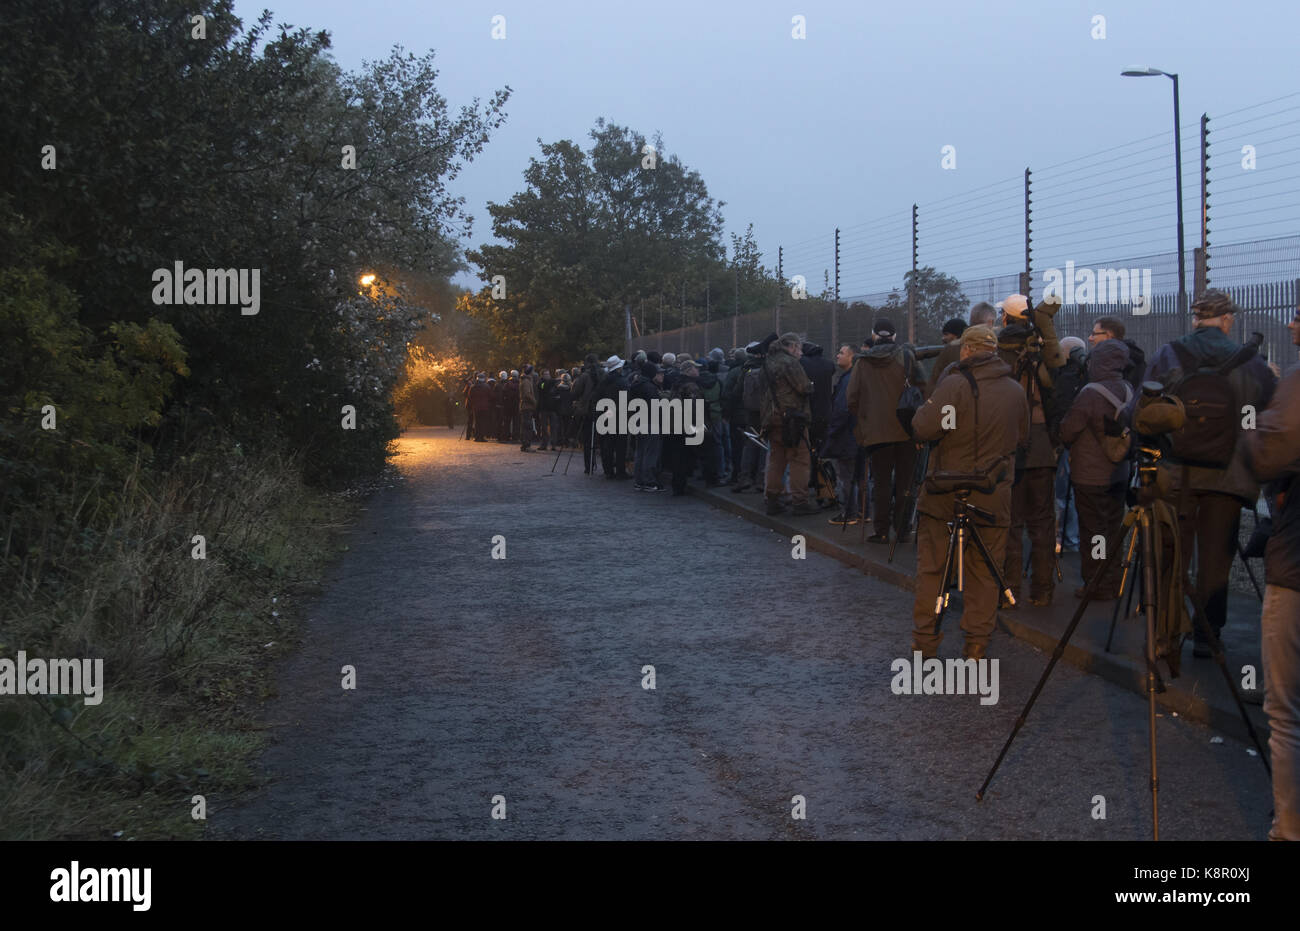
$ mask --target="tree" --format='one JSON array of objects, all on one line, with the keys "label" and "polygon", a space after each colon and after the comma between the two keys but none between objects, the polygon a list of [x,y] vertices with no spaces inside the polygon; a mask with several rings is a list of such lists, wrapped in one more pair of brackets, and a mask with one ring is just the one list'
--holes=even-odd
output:
[{"label": "tree", "polygon": [[[938,344],[941,340],[942,325],[949,319],[956,317],[964,317],[968,309],[968,301],[957,279],[940,272],[930,265],[918,269],[914,276],[910,269],[904,276],[904,293],[915,285],[916,293],[916,342],[920,345]],[[900,328],[905,327],[905,321],[895,321]]]},{"label": "tree", "polygon": [[[118,322],[148,328],[154,320],[175,328],[185,351],[190,376],[177,380],[161,419],[145,436],[158,449],[176,451],[199,428],[229,431],[247,447],[288,442],[302,452],[316,477],[342,477],[379,466],[396,431],[388,396],[403,366],[406,341],[428,314],[405,296],[404,278],[412,271],[445,276],[461,267],[456,237],[470,229],[463,199],[450,194],[449,183],[502,122],[509,87],[454,111],[437,91],[432,53],[417,57],[399,50],[350,74],[329,60],[327,34],[272,26],[269,12],[246,29],[225,0],[209,5],[205,40],[190,39],[192,5],[179,0],[129,0],[88,6],[75,0],[11,0],[5,12],[23,27],[0,30],[0,84],[5,87],[0,147],[34,156],[15,159],[0,188],[41,237],[72,248],[78,259],[59,272],[59,282],[78,296],[78,322],[103,342]],[[261,311],[253,317],[222,305],[154,305],[150,273],[179,260],[188,268],[258,269]],[[357,429],[339,441],[339,410],[346,403],[357,408]],[[379,274],[380,287],[360,296],[356,281],[362,271]],[[35,154],[52,144],[58,168],[46,171]]]},{"label": "tree", "polygon": [[[504,204],[488,204],[495,234],[504,244],[486,244],[466,255],[493,286],[461,302],[464,311],[487,321],[500,340],[522,345],[525,356],[554,364],[582,357],[588,350],[606,354],[622,346],[625,307],[638,307],[642,301],[678,306],[684,281],[702,304],[704,284],[722,260],[720,203],[713,202],[700,175],[663,151],[662,137],[648,143],[644,135],[600,119],[589,135],[593,143],[587,151],[568,139],[544,144],[524,172],[526,187]],[[649,161],[649,144],[654,146],[654,161]]]}]

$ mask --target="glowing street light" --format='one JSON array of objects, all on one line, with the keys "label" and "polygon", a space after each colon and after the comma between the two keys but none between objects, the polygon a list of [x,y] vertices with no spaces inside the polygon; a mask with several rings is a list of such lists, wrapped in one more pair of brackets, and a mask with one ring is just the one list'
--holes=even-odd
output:
[{"label": "glowing street light", "polygon": [[376,279],[376,275],[372,273],[367,273],[359,278],[359,283],[364,287],[368,287],[374,284]]}]

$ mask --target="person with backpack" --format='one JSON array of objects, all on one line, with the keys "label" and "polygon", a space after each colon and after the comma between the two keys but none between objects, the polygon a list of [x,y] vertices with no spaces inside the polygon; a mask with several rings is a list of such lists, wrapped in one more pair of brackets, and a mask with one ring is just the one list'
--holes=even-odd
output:
[{"label": "person with backpack", "polygon": [[891,321],[882,317],[874,323],[875,345],[857,360],[847,390],[847,408],[856,419],[855,437],[859,446],[867,448],[873,486],[872,510],[874,531],[868,542],[889,544],[891,526],[896,529],[898,543],[908,543],[908,497],[913,482],[918,447],[898,417],[898,402],[906,387],[924,385],[925,379],[910,345],[894,343],[896,329]]},{"label": "person with backpack", "polygon": [[[1274,817],[1269,834],[1270,840],[1300,841],[1300,483],[1300,364],[1295,364],[1286,372],[1267,408],[1259,414],[1257,426],[1244,436],[1244,452],[1255,479],[1269,483],[1266,490],[1275,522],[1265,555],[1266,588],[1261,618],[1261,643],[1263,663],[1264,710],[1270,720],[1269,746],[1273,779]],[[1294,345],[1300,348],[1300,307],[1288,325]]]},{"label": "person with backpack", "polygon": [[[1028,412],[1025,394],[1011,377],[1011,367],[998,356],[996,335],[989,325],[968,326],[960,341],[960,360],[953,373],[941,380],[935,391],[912,419],[916,441],[933,443],[926,477],[975,472],[989,476],[992,482],[986,489],[969,491],[969,503],[990,513],[992,526],[977,526],[994,566],[1000,562],[1011,517],[1014,452],[1024,443]],[[944,634],[936,625],[935,606],[941,591],[957,492],[923,486],[918,508],[917,560],[912,649],[926,658],[935,657]],[[998,583],[969,535],[964,540],[964,587],[960,627],[964,635],[963,659],[985,659],[997,620]]]},{"label": "person with backpack", "polygon": [[1095,346],[1107,339],[1121,340],[1129,350],[1130,361],[1124,372],[1124,377],[1132,386],[1135,394],[1140,393],[1146,370],[1145,354],[1142,348],[1131,339],[1125,338],[1126,327],[1117,316],[1103,316],[1096,321],[1089,336],[1090,345]]},{"label": "person with backpack", "polygon": [[1043,303],[1031,311],[1027,296],[1015,293],[999,304],[1004,325],[998,332],[998,354],[1007,363],[1029,399],[1028,447],[1017,455],[1015,483],[1012,494],[1012,513],[1003,569],[1004,576],[1018,604],[1023,573],[1024,534],[1028,531],[1031,562],[1030,605],[1042,607],[1052,604],[1056,551],[1054,482],[1060,448],[1050,435],[1047,416],[1052,404],[1053,373],[1067,362],[1052,320],[1061,303]]},{"label": "person with backpack", "polygon": [[[1130,359],[1126,344],[1113,338],[1097,344],[1088,358],[1090,381],[1078,393],[1060,425],[1059,437],[1068,449],[1071,485],[1079,519],[1079,545],[1082,579],[1085,587],[1098,571],[1106,572],[1093,594],[1094,600],[1109,601],[1117,597],[1123,560],[1097,546],[1098,540],[1110,541],[1121,525],[1130,473],[1129,464],[1130,441],[1127,411],[1135,393],[1122,374]],[[1083,597],[1083,586],[1075,591],[1076,597]],[[1103,564],[1104,557],[1113,557]]]},{"label": "person with backpack", "polygon": [[[1061,338],[1061,346],[1067,357],[1066,364],[1053,375],[1052,403],[1048,412],[1049,437],[1059,444],[1061,423],[1073,404],[1086,379],[1087,344],[1080,337],[1069,336]],[[1070,474],[1070,453],[1066,448],[1060,455],[1054,481],[1056,516],[1056,552],[1078,549],[1079,537],[1077,507],[1073,506],[1073,493]]]},{"label": "person with backpack", "polygon": [[761,419],[769,446],[765,483],[766,513],[771,517],[784,511],[781,501],[785,473],[788,466],[793,515],[799,516],[817,513],[817,508],[808,501],[808,485],[811,465],[807,437],[808,424],[811,418],[808,399],[814,388],[799,362],[803,343],[797,333],[784,333],[768,351],[761,369],[763,385]]},{"label": "person with backpack", "polygon": [[821,346],[811,342],[803,342],[800,364],[814,386],[810,401],[811,421],[809,434],[811,447],[810,457],[813,488],[817,488],[817,477],[821,467],[819,452],[825,440],[831,414],[831,399],[832,379],[836,372],[836,365],[824,356]]},{"label": "person with backpack", "polygon": [[[1182,401],[1188,418],[1184,427],[1171,435],[1169,453],[1160,463],[1161,487],[1175,493],[1185,574],[1195,551],[1197,568],[1195,587],[1197,612],[1218,635],[1225,624],[1229,574],[1237,549],[1241,508],[1255,505],[1261,488],[1247,467],[1239,440],[1243,419],[1267,407],[1278,380],[1261,356],[1229,338],[1238,308],[1226,293],[1212,288],[1193,304],[1194,327],[1190,334],[1162,346],[1151,361],[1146,375]],[[1194,657],[1208,658],[1212,651],[1199,622],[1194,622]]]}]

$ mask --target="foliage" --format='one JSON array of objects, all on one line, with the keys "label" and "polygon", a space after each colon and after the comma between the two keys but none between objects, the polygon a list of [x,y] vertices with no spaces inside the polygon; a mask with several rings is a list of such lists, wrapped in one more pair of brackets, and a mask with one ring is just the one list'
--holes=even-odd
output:
[{"label": "foliage", "polygon": [[[701,176],[664,151],[664,141],[600,119],[589,134],[593,145],[585,152],[571,140],[543,144],[524,172],[526,187],[504,204],[489,204],[494,233],[504,244],[487,244],[466,254],[485,279],[504,278],[505,295],[493,295],[490,288],[461,300],[460,309],[487,322],[497,339],[519,345],[523,354],[551,365],[572,361],[593,350],[603,354],[621,346],[625,330],[624,310],[660,302],[677,306],[684,283],[702,303],[703,289],[723,262],[721,204],[713,201]],[[646,145],[654,145],[654,168],[648,167]]]}]

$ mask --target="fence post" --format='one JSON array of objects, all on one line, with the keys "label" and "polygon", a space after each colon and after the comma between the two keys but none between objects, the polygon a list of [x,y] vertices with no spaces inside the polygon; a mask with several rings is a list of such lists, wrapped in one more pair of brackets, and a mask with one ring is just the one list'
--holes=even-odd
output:
[{"label": "fence post", "polygon": [[838,331],[837,322],[839,302],[840,262],[840,229],[836,228],[834,234],[834,299],[831,309],[831,344],[829,348],[838,351]]},{"label": "fence post", "polygon": [[1203,113],[1200,122],[1201,188],[1201,240],[1199,260],[1195,272],[1194,290],[1197,295],[1203,294],[1209,285],[1208,242],[1208,135],[1208,115]]},{"label": "fence post", "polygon": [[775,330],[779,335],[781,331],[781,314],[783,303],[783,299],[785,288],[785,282],[783,270],[783,247],[779,246],[778,251],[778,288],[777,303],[775,311]]},{"label": "fence post", "polygon": [[909,343],[915,344],[915,299],[918,259],[918,210],[917,205],[913,203],[912,210],[912,273],[908,299],[909,304],[908,317],[908,339]]},{"label": "fence post", "polygon": [[1022,292],[1026,297],[1028,302],[1032,305],[1031,295],[1032,285],[1031,234],[1031,168],[1026,167],[1024,175],[1024,232],[1025,254],[1025,270],[1022,282]]}]

